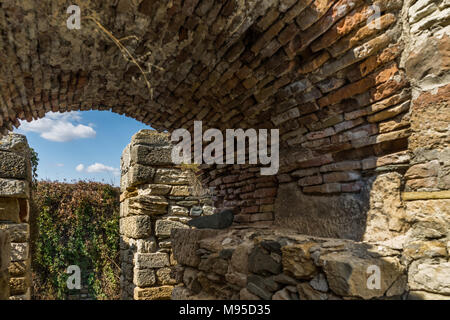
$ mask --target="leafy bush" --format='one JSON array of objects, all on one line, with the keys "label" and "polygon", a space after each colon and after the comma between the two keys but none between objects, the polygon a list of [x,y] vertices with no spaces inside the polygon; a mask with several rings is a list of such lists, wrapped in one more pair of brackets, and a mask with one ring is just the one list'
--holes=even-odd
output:
[{"label": "leafy bush", "polygon": [[34,299],[67,299],[69,294],[76,294],[76,290],[68,290],[66,283],[68,275],[66,271],[69,265],[78,265],[81,270],[83,287],[87,287],[90,296],[96,299],[119,299],[119,278],[120,274],[119,259],[119,189],[109,185],[95,182],[87,182],[81,181],[73,184],[47,181],[38,181],[33,195],[34,201],[35,219],[37,227],[33,241],[33,252],[32,259]]}]

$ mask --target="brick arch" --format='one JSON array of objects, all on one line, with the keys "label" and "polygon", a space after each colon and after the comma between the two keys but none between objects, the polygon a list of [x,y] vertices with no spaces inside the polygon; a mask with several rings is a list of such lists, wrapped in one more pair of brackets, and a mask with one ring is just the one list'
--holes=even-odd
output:
[{"label": "brick arch", "polygon": [[[81,6],[81,30],[69,30],[66,26],[68,4],[63,1],[23,1],[19,4],[13,1],[3,1],[0,5],[1,51],[0,94],[0,127],[3,134],[24,119],[41,118],[47,111],[106,109],[135,118],[160,130],[171,130],[182,127],[191,128],[194,120],[205,120],[204,127],[227,128],[280,128],[280,174],[275,178],[260,178],[252,168],[206,168],[203,183],[219,187],[217,198],[222,207],[234,207],[242,222],[272,220],[279,184],[295,184],[296,191],[304,195],[358,194],[367,182],[363,178],[365,172],[404,159],[397,153],[407,150],[408,126],[407,114],[411,97],[408,80],[400,65],[400,57],[404,49],[400,17],[403,1],[323,0],[264,0],[226,1],[190,0],[180,1],[120,0],[93,2]],[[373,5],[380,9],[381,16],[372,25],[368,24],[375,11]],[[132,57],[120,50],[120,45],[131,53]],[[120,40],[119,46],[107,33]],[[388,157],[380,162],[379,157]]]}]

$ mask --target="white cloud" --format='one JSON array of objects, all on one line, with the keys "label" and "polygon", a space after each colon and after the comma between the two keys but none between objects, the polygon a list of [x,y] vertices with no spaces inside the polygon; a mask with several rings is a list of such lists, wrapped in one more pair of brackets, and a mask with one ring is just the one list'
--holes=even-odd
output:
[{"label": "white cloud", "polygon": [[84,164],[79,164],[76,168],[77,172],[82,172],[84,171],[88,173],[101,173],[110,172],[117,176],[120,174],[120,169],[105,165],[101,163],[95,163],[85,168]]},{"label": "white cloud", "polygon": [[82,119],[79,112],[70,112],[62,113],[48,112],[43,118],[29,122],[22,121],[21,124],[20,129],[26,132],[34,132],[39,133],[42,138],[52,141],[59,142],[67,142],[75,139],[88,138],[92,138],[96,136],[96,132],[92,127],[92,123],[87,126],[79,123]]},{"label": "white cloud", "polygon": [[59,167],[64,167],[64,164],[62,163],[57,163],[56,166]]}]

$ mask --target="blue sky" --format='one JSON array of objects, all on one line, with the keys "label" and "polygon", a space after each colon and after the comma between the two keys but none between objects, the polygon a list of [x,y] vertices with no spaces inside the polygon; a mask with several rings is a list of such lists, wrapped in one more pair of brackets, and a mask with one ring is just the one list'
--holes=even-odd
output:
[{"label": "blue sky", "polygon": [[13,131],[26,135],[29,145],[39,153],[38,179],[46,179],[64,181],[69,181],[83,179],[101,181],[118,185],[120,181],[120,157],[125,146],[130,142],[131,136],[141,129],[150,129],[152,128],[133,119],[107,111],[85,111],[81,112],[57,113],[47,113],[44,118],[30,122],[22,121],[20,128]]}]

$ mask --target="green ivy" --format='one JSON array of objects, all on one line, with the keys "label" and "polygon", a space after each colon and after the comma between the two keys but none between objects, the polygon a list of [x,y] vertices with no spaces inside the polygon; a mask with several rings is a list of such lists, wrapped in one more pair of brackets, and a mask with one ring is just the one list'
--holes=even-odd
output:
[{"label": "green ivy", "polygon": [[79,182],[75,184],[52,182],[38,182],[35,197],[35,201],[39,212],[36,219],[38,231],[33,258],[33,267],[35,278],[34,289],[36,298],[45,299],[66,299],[69,294],[76,294],[78,290],[68,290],[66,283],[68,275],[65,271],[69,265],[78,265],[82,273],[82,285],[87,286],[89,291],[89,295],[97,299],[119,299],[119,293],[119,193],[118,189],[108,185],[92,182]]}]

